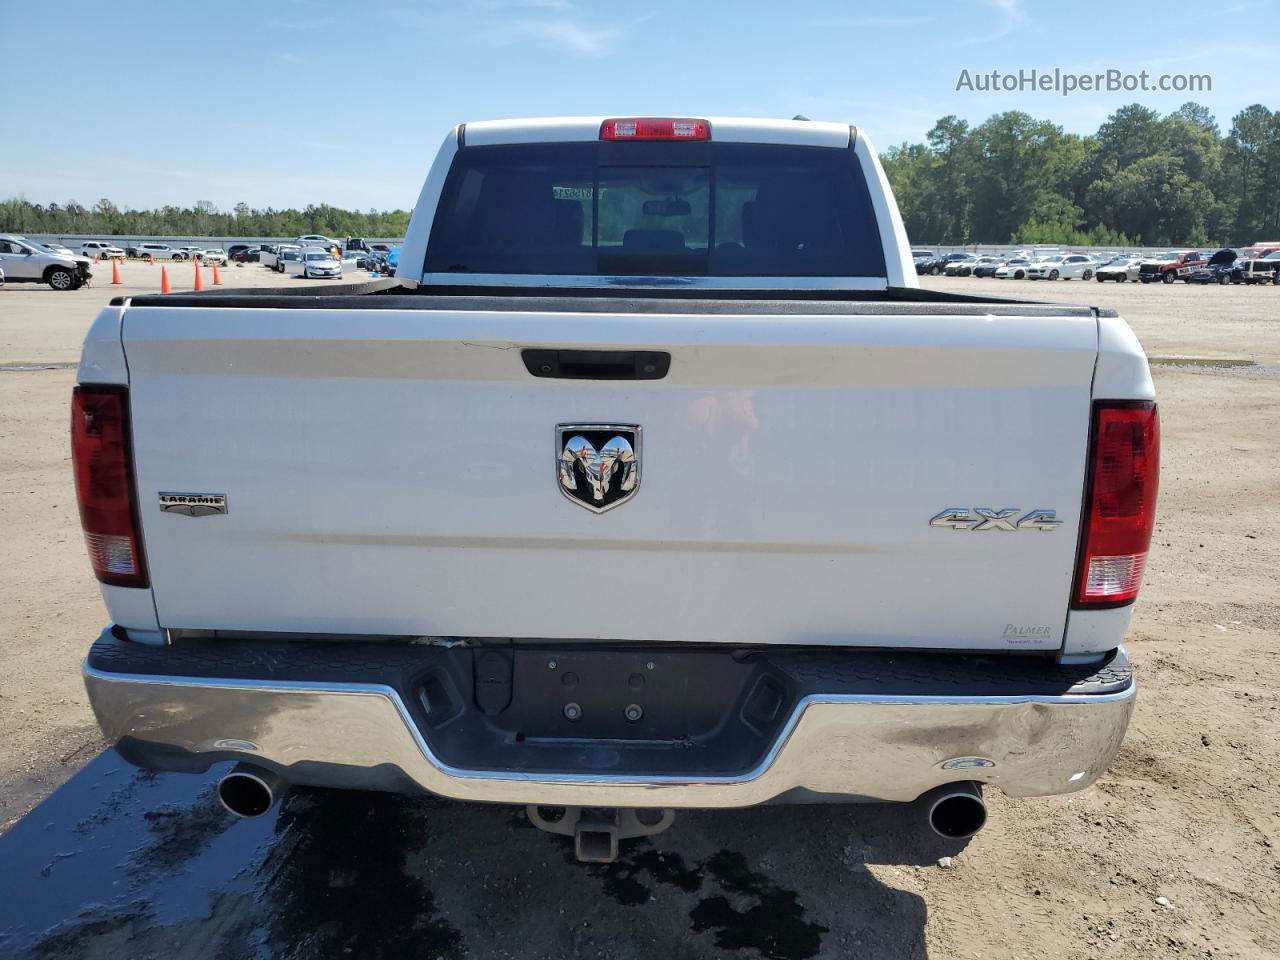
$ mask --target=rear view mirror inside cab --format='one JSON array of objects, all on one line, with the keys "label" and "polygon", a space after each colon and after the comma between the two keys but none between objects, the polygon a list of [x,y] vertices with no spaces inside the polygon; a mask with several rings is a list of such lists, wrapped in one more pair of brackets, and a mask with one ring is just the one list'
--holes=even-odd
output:
[{"label": "rear view mirror inside cab", "polygon": [[664,217],[689,216],[692,212],[692,207],[687,201],[675,198],[661,200],[648,200],[642,204],[643,215]]}]

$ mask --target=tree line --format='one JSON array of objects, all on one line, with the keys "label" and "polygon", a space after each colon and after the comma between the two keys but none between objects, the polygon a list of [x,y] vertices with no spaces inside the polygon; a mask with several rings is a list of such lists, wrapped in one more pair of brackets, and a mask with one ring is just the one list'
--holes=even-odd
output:
[{"label": "tree line", "polygon": [[323,204],[309,205],[302,209],[254,209],[241,202],[230,211],[221,211],[205,200],[190,207],[166,206],[148,210],[121,208],[108,199],[101,199],[88,208],[73,200],[64,204],[39,205],[20,197],[0,201],[0,232],[27,234],[56,234],[110,236],[174,236],[291,237],[309,234],[321,234],[338,238],[348,236],[399,238],[406,233],[411,211],[401,210],[359,212]]},{"label": "tree line", "polygon": [[1280,112],[1255,104],[1236,114],[1225,136],[1207,107],[1189,102],[1166,116],[1136,103],[1119,108],[1091,136],[1066,133],[1058,126],[1016,111],[997,114],[975,127],[952,115],[940,118],[922,143],[905,143],[887,150],[882,159],[900,205],[908,234],[915,243],[959,244],[985,242],[1203,246],[1222,242],[1237,245],[1280,238]]},{"label": "tree line", "polygon": [[[976,127],[952,115],[939,119],[922,143],[906,143],[887,149],[882,159],[913,243],[957,244],[991,242],[1115,245],[1203,245],[1280,239],[1280,113],[1257,103],[1236,114],[1226,135],[1206,107],[1190,102],[1166,116],[1136,103],[1119,108],[1091,135],[1066,134],[1061,127],[1016,110],[995,115]],[[402,237],[407,229],[410,211],[353,211],[322,204],[296,209],[253,209],[243,202],[224,212],[207,202],[145,210],[124,209],[104,198],[88,208],[76,202],[43,206],[19,197],[0,202],[0,231],[22,233],[183,236],[293,236],[315,233],[333,236]]]}]

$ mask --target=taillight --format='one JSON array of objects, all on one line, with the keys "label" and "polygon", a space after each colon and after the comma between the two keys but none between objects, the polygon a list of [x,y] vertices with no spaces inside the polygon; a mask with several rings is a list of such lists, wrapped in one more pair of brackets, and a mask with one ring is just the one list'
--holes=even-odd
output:
[{"label": "taillight", "polygon": [[147,587],[148,581],[138,528],[130,443],[128,395],[126,387],[76,386],[72,400],[72,457],[76,490],[83,531],[94,572],[101,582],[118,586]]},{"label": "taillight", "polygon": [[710,124],[705,120],[686,118],[616,118],[605,120],[601,125],[600,140],[629,140],[704,141],[712,139]]},{"label": "taillight", "polygon": [[1156,404],[1149,401],[1099,401],[1094,404],[1081,550],[1077,567],[1073,606],[1077,608],[1109,608],[1132,603],[1140,588],[1153,528],[1158,486],[1159,456],[1159,422]]}]

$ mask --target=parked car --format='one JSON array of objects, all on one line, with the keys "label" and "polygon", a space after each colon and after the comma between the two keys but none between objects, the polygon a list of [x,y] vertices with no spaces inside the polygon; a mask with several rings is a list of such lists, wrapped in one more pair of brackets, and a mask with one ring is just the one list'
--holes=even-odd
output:
[{"label": "parked car", "polygon": [[364,239],[359,237],[353,237],[348,239],[344,247],[345,250],[351,252],[368,252],[370,248]]},{"label": "parked car", "polygon": [[391,245],[384,243],[374,243],[370,245],[371,251],[378,252],[389,252],[391,248]]},{"label": "parked car", "polygon": [[92,259],[125,259],[125,251],[121,248],[104,241],[85,241],[81,246],[81,254]]},{"label": "parked car", "polygon": [[1242,265],[1239,259],[1238,251],[1230,248],[1224,248],[1214,253],[1203,265],[1193,269],[1186,278],[1189,283],[1202,284],[1216,283],[1222,285],[1244,282]]},{"label": "parked car", "polygon": [[281,245],[278,249],[272,268],[280,273],[285,273],[287,265],[300,261],[302,256],[302,248],[293,246],[285,246]]},{"label": "parked car", "polygon": [[243,260],[236,255],[245,251],[261,249],[259,244],[234,243],[228,246],[226,250],[227,256],[232,260]]},{"label": "parked car", "polygon": [[193,260],[200,260],[203,256],[205,249],[201,247],[193,245],[185,245],[175,248],[183,255],[185,259]]},{"label": "parked car", "polygon": [[1179,279],[1186,279],[1194,269],[1202,265],[1206,259],[1200,252],[1192,250],[1170,251],[1153,256],[1144,258],[1139,268],[1139,280],[1143,283],[1157,282],[1172,283]]},{"label": "parked car", "polygon": [[1142,258],[1132,257],[1117,257],[1097,267],[1095,273],[1096,281],[1101,282],[1113,281],[1118,282],[1125,282],[1138,279]]},{"label": "parked car", "polygon": [[226,252],[219,248],[211,248],[201,251],[200,259],[207,264],[216,264],[220,266],[225,266],[228,262],[228,258]]},{"label": "parked car", "polygon": [[40,245],[47,250],[52,253],[63,256],[76,256],[75,252],[70,248],[62,244],[54,242],[45,242],[41,241]]},{"label": "parked car", "polygon": [[[394,312],[361,287],[297,297],[140,297],[103,311],[89,332],[70,425],[80,516],[110,621],[90,647],[83,671],[97,723],[129,763],[190,774],[230,760],[214,792],[233,814],[265,815],[289,785],[398,791],[520,806],[536,828],[572,835],[579,860],[615,860],[619,840],[664,830],[680,807],[743,808],[776,801],[913,801],[934,830],[953,841],[974,834],[986,820],[981,785],[1021,798],[1088,788],[1122,744],[1137,692],[1123,643],[1154,528],[1160,427],[1148,365],[1136,338],[1112,311],[951,295],[918,298],[892,193],[864,131],[806,121],[595,119],[467,124],[469,147],[450,137],[433,169],[445,188],[414,209]],[[695,232],[711,211],[758,237],[750,262],[688,247],[679,225],[652,230],[643,211],[657,162]],[[548,217],[545,183],[600,183],[623,194],[616,219],[584,240],[581,215],[599,200],[589,185]],[[727,301],[724,282],[754,283],[769,299]],[[562,562],[587,544],[606,550],[609,562]],[[709,140],[706,152],[670,140],[677,130]],[[806,268],[805,291],[773,279]],[[475,206],[501,214],[501,231],[474,216]],[[645,308],[598,295],[601,281]],[[853,194],[869,203],[823,204]]]},{"label": "parked car", "polygon": [[296,238],[295,242],[299,247],[316,246],[326,248],[335,247],[340,248],[341,244],[337,241],[323,235],[306,235]]},{"label": "parked car", "polygon": [[978,263],[978,258],[972,254],[964,258],[950,261],[945,267],[943,272],[949,277],[960,277],[969,276],[973,268]]},{"label": "parked car", "polygon": [[979,258],[971,270],[971,275],[975,277],[994,277],[995,271],[1006,262],[1004,258],[995,256],[985,256]]},{"label": "parked car", "polygon": [[273,247],[270,251],[264,250],[259,258],[259,263],[283,275],[285,260],[296,260],[298,257],[284,256],[288,253],[296,253],[302,250],[302,247],[297,247],[290,243],[280,243],[279,246]]},{"label": "parked car", "polygon": [[234,262],[243,263],[256,262],[260,262],[264,247],[253,246],[255,247],[243,247],[230,255],[230,259]]},{"label": "parked car", "polygon": [[1280,285],[1280,256],[1268,255],[1267,257],[1244,260],[1238,262],[1240,273],[1240,282],[1249,285],[1253,285],[1271,283]]},{"label": "parked car", "polygon": [[1265,259],[1274,253],[1280,253],[1280,241],[1259,241],[1240,249],[1240,259]]},{"label": "parked car", "polygon": [[1094,273],[1094,263],[1090,257],[1080,254],[1058,255],[1034,262],[1028,266],[1026,275],[1028,279],[1067,280],[1074,279],[1091,280]]},{"label": "parked car", "polygon": [[916,274],[927,274],[937,276],[943,274],[947,265],[958,260],[965,260],[970,258],[971,254],[960,252],[948,253],[916,265]]},{"label": "parked car", "polygon": [[1032,261],[1025,257],[1017,257],[1006,261],[995,269],[992,275],[998,279],[1024,279],[1026,275],[1026,269]]},{"label": "parked car", "polygon": [[328,250],[321,248],[302,248],[299,259],[286,261],[285,272],[290,275],[294,275],[309,279],[320,278],[341,278],[343,271],[343,263]]},{"label": "parked car", "polygon": [[930,262],[937,266],[929,271],[935,275],[943,275],[946,271],[946,267],[951,264],[956,262],[969,260],[973,258],[972,254],[961,252],[954,252]]},{"label": "parked car", "polygon": [[89,256],[59,254],[39,243],[18,235],[0,233],[0,270],[4,271],[7,281],[11,283],[30,282],[45,282],[54,290],[64,291],[77,289],[89,282],[92,276],[90,269],[92,260]]},{"label": "parked car", "polygon": [[151,258],[155,260],[180,260],[185,259],[185,255],[166,244],[153,242],[138,242],[125,248],[126,256],[138,258]]}]

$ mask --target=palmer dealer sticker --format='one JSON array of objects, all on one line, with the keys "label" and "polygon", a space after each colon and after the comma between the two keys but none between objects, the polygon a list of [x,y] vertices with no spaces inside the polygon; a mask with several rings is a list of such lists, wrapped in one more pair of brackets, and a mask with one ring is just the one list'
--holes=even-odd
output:
[{"label": "palmer dealer sticker", "polygon": [[193,493],[170,493],[160,492],[159,497],[160,509],[164,512],[193,517],[216,515],[225,515],[227,511],[227,499],[225,494]]}]

